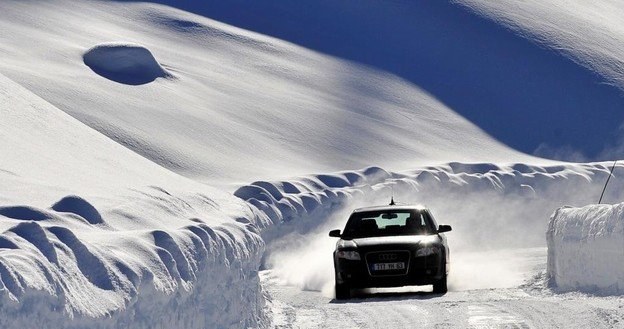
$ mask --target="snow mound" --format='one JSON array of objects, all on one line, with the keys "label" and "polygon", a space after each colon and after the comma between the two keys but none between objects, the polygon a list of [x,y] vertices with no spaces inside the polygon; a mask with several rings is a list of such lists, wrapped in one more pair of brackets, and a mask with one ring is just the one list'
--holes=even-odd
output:
[{"label": "snow mound", "polygon": [[4,206],[0,208],[0,215],[10,218],[19,220],[30,221],[39,221],[48,219],[53,217],[44,211],[41,211],[29,206]]},{"label": "snow mound", "polygon": [[67,196],[62,199],[53,205],[52,209],[59,212],[63,212],[72,213],[81,217],[91,224],[98,224],[103,223],[103,219],[95,207],[88,202],[82,198],[78,196]]},{"label": "snow mound", "polygon": [[84,63],[88,66],[96,73],[106,78],[120,83],[132,85],[142,85],[153,81],[158,78],[169,78],[173,76],[163,68],[156,60],[152,53],[146,48],[138,44],[126,43],[104,43],[95,46],[86,51],[83,56]]},{"label": "snow mound", "polygon": [[613,205],[589,205],[581,208],[563,207],[554,212],[550,220],[547,233],[548,253],[548,263],[547,272],[551,285],[563,291],[577,290],[600,294],[624,294],[624,255],[622,251],[624,247],[624,203]]}]

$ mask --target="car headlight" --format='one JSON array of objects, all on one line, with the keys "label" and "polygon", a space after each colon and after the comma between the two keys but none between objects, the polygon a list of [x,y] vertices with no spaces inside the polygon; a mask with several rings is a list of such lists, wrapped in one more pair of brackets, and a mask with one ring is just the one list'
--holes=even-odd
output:
[{"label": "car headlight", "polygon": [[416,252],[416,257],[421,257],[428,256],[433,254],[437,254],[440,252],[440,248],[436,246],[426,246],[419,248]]},{"label": "car headlight", "polygon": [[340,239],[337,243],[337,249],[357,249],[357,245],[351,240],[346,240]]},{"label": "car headlight", "polygon": [[341,250],[337,251],[337,256],[338,258],[342,258],[350,260],[361,260],[359,253],[357,251],[349,250]]}]

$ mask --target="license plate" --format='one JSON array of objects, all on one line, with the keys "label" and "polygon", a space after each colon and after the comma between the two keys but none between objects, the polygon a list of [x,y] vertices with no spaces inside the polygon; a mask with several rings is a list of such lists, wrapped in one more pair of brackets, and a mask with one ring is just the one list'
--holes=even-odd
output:
[{"label": "license plate", "polygon": [[372,270],[375,271],[379,271],[398,270],[404,270],[405,268],[405,263],[403,262],[396,262],[394,263],[378,263],[372,264]]}]

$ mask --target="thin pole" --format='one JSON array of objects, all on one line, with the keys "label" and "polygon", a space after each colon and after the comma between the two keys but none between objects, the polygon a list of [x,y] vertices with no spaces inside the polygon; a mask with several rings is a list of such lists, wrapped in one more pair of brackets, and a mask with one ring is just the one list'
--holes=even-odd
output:
[{"label": "thin pole", "polygon": [[615,160],[613,165],[611,168],[610,172],[603,189],[599,200],[598,204],[601,204],[601,202],[608,184],[613,172],[615,167],[618,160]]}]

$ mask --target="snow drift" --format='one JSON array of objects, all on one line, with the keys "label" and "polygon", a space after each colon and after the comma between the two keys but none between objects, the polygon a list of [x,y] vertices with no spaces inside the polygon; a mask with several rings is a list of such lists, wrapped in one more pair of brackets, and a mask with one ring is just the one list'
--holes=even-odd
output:
[{"label": "snow drift", "polygon": [[[141,228],[130,229],[109,223],[94,226],[81,216],[45,209],[17,206],[0,208],[0,220],[7,229],[0,235],[0,325],[4,328],[56,327],[69,328],[171,328],[244,327],[261,325],[263,301],[259,290],[257,272],[263,245],[260,238],[241,224],[209,225],[210,220],[191,216],[200,214],[201,203],[188,196],[179,198],[162,193],[145,191],[160,201],[135,200],[143,211],[137,212],[130,203],[115,216],[109,213],[105,216],[112,222],[133,220],[137,223],[146,220],[140,216],[158,216],[166,206],[181,227]],[[175,212],[173,204],[182,200],[188,204],[184,212]],[[164,223],[166,218],[160,215],[157,221]]]},{"label": "snow drift", "polygon": [[568,207],[563,207],[555,211],[550,220],[547,233],[548,251],[548,260],[547,273],[552,285],[563,291],[577,290],[600,294],[624,294],[624,203],[612,205],[591,205],[580,208]]},{"label": "snow drift", "polygon": [[117,82],[132,85],[138,85],[151,82],[160,77],[173,77],[156,60],[150,51],[146,48],[140,45],[129,43],[104,43],[95,46],[87,50],[83,56],[84,62],[89,67],[95,72],[104,77]]}]

